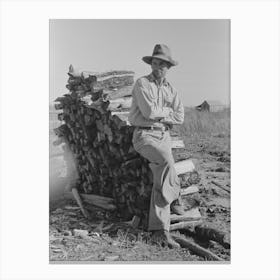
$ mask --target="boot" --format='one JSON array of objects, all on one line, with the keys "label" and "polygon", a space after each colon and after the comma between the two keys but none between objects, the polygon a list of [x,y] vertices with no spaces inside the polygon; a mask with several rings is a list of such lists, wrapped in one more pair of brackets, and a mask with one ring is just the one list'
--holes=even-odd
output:
[{"label": "boot", "polygon": [[172,213],[179,215],[184,215],[185,213],[183,202],[181,198],[181,196],[179,196],[179,198],[171,203],[170,208]]},{"label": "boot", "polygon": [[159,243],[159,244],[165,246],[163,245],[168,245],[169,249],[170,248],[178,249],[181,248],[179,244],[175,241],[174,241],[170,235],[169,231],[165,230],[158,230],[153,232],[152,239],[154,242]]}]

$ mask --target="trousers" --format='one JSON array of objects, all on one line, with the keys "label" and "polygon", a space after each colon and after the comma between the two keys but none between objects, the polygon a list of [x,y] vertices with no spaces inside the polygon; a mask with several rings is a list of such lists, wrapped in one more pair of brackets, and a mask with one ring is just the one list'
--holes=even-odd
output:
[{"label": "trousers", "polygon": [[169,131],[148,130],[136,128],[133,133],[133,137],[132,141],[135,150],[150,162],[149,165],[153,174],[153,185],[150,202],[148,230],[165,230],[169,231],[170,223],[170,204],[179,197],[180,189],[180,182],[174,167],[174,160],[171,149],[171,139]]}]

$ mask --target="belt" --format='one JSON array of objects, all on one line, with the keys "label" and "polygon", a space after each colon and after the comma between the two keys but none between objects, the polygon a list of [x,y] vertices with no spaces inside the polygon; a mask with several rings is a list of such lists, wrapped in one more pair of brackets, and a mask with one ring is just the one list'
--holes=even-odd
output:
[{"label": "belt", "polygon": [[165,131],[169,130],[169,127],[166,126],[162,127],[151,126],[147,126],[141,127],[143,126],[139,126],[136,128],[150,130]]}]

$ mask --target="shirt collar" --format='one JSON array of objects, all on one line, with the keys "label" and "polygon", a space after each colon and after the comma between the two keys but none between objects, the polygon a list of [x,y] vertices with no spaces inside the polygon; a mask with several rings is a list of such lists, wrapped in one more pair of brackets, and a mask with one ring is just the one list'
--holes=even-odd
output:
[{"label": "shirt collar", "polygon": [[[150,80],[149,81],[156,83],[158,86],[156,79],[153,74],[153,73],[150,74],[146,77]],[[162,83],[162,85],[166,85],[164,86],[168,85],[168,83],[165,77]]]}]

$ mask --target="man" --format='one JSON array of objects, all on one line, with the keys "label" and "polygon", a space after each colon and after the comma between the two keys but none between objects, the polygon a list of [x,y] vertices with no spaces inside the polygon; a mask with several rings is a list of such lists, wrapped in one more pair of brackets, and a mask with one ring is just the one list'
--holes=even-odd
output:
[{"label": "man", "polygon": [[149,160],[151,169],[153,173],[153,187],[151,197],[149,219],[149,230],[153,232],[153,236],[157,239],[163,241],[171,247],[179,248],[181,246],[173,240],[169,234],[170,220],[170,207],[173,212],[177,214],[183,214],[184,210],[178,201],[180,190],[180,183],[174,167],[174,161],[171,149],[171,140],[169,130],[173,124],[182,124],[184,119],[184,107],[180,100],[177,92],[165,78],[169,68],[178,64],[177,62],[172,59],[170,49],[165,45],[159,44],[154,47],[152,56],[146,56],[142,58],[144,62],[151,65],[152,73],[137,80],[132,92],[133,99],[129,117],[129,121],[135,128],[133,135],[133,146],[138,153]]}]

